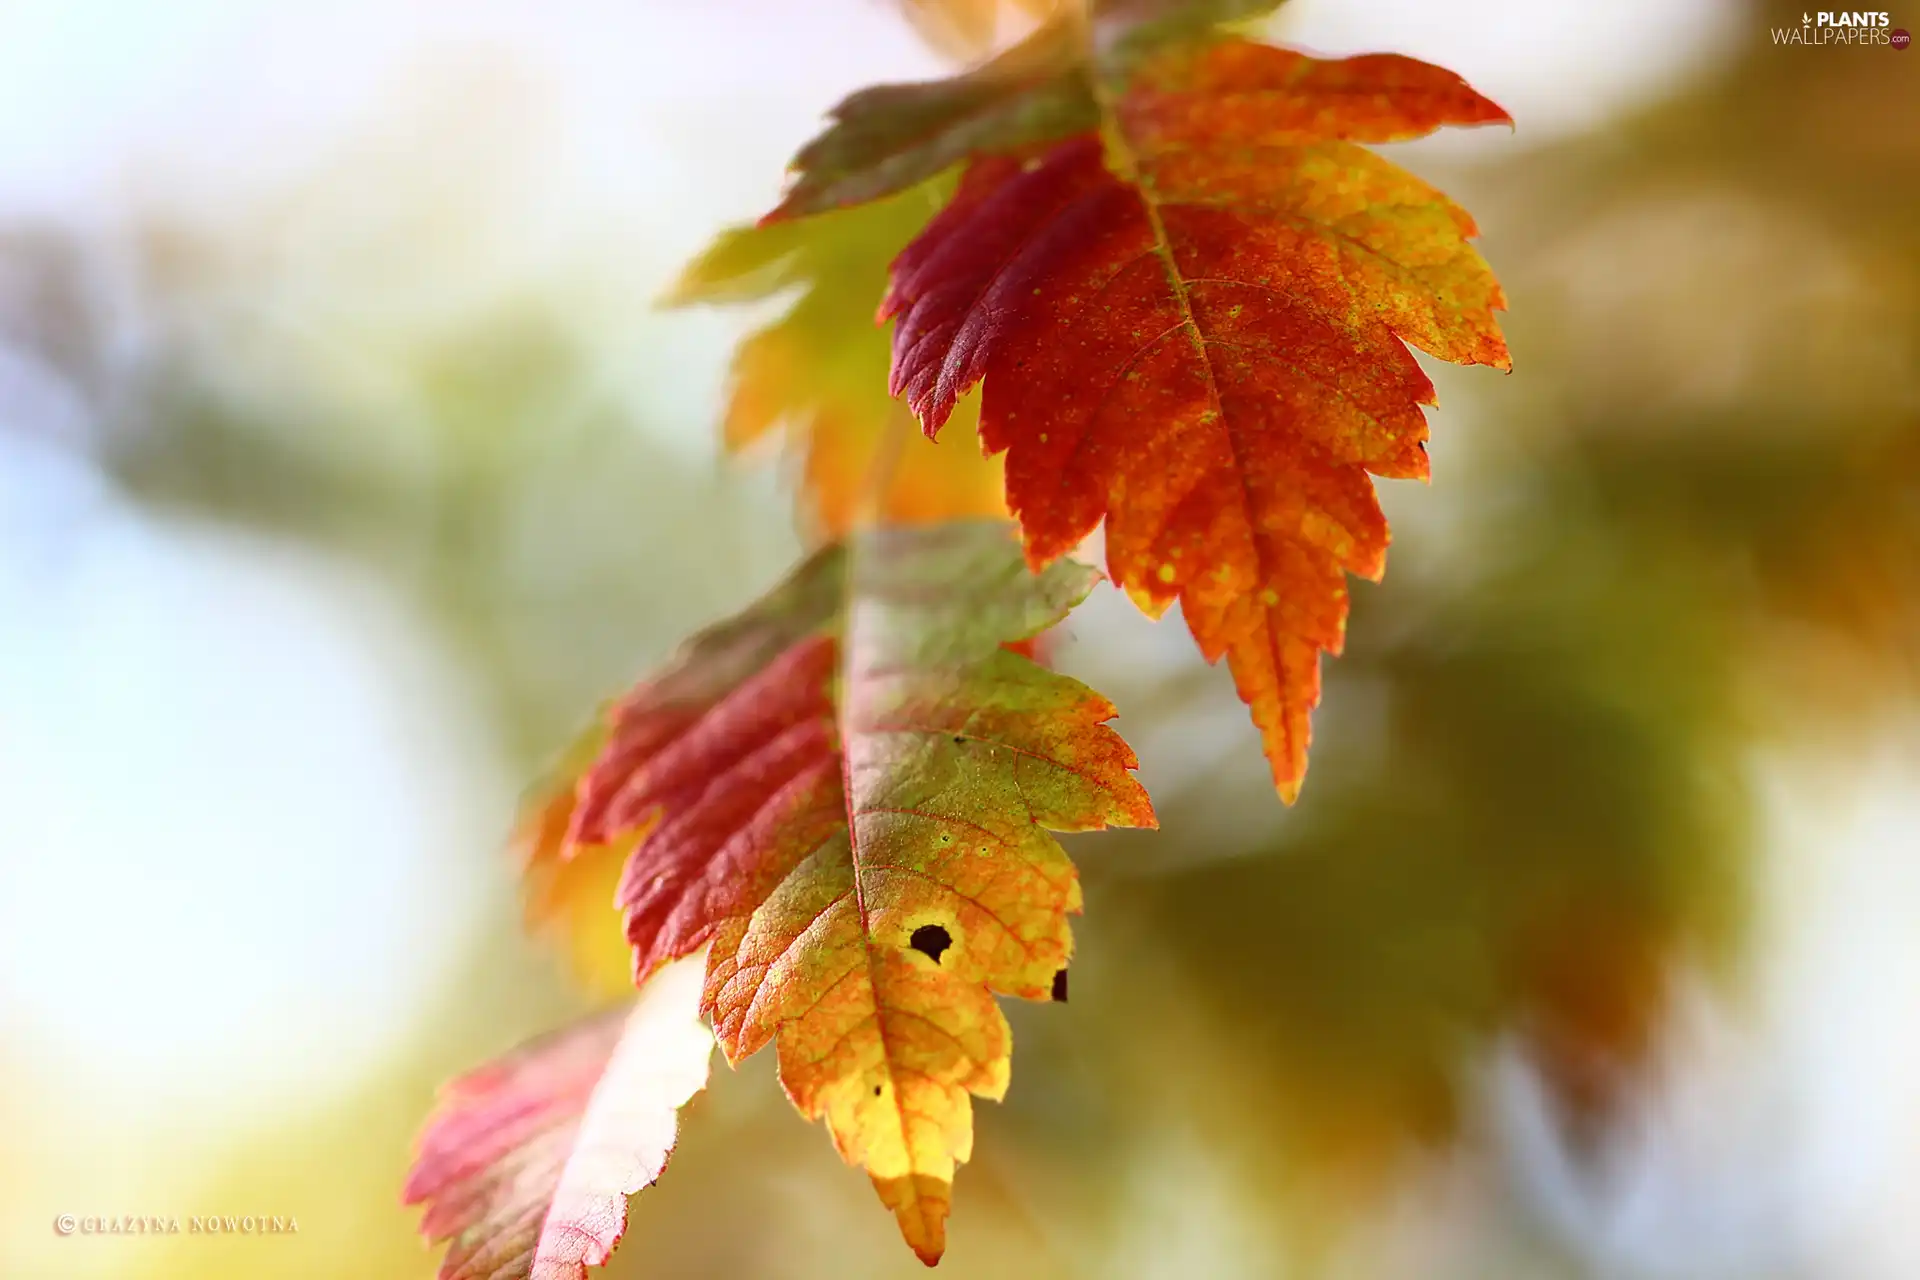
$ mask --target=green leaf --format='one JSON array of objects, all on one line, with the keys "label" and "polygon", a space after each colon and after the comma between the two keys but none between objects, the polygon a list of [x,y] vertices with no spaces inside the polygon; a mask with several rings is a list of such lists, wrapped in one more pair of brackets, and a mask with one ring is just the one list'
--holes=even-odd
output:
[{"label": "green leaf", "polygon": [[1220,25],[1269,14],[1281,0],[1103,0],[1088,17],[1070,5],[1031,36],[978,68],[944,80],[875,86],[851,95],[830,111],[831,127],[800,150],[790,167],[798,176],[782,201],[763,221],[775,223],[874,200],[905,190],[975,155],[1009,153],[1100,127],[1094,79],[1122,71],[1144,53],[1163,44],[1211,32]]}]

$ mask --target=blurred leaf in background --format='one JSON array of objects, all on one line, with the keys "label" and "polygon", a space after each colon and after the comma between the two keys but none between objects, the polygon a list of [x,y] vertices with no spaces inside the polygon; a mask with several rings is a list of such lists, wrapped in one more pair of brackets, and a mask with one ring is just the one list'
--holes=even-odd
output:
[{"label": "blurred leaf in background", "polygon": [[922,437],[911,413],[888,393],[889,332],[873,318],[893,259],[950,195],[954,184],[949,174],[880,201],[809,218],[729,230],[688,267],[668,299],[672,304],[744,302],[798,292],[784,316],[743,340],[734,354],[723,436],[729,450],[742,451],[780,430],[797,462],[802,507],[824,536],[836,536],[865,521],[923,522],[963,516],[1004,514],[1002,460],[981,457],[976,443],[978,398],[971,396],[961,408],[964,429],[939,447]]},{"label": "blurred leaf in background", "polygon": [[977,56],[995,44],[1008,30],[1044,17],[1057,7],[1058,0],[898,0],[900,10],[935,48],[960,57]]}]

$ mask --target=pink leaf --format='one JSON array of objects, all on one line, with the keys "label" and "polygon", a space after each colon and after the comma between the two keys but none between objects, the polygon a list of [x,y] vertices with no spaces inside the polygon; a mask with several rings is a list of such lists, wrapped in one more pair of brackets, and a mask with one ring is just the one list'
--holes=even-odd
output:
[{"label": "pink leaf", "polygon": [[426,1203],[422,1234],[451,1241],[439,1280],[584,1280],[587,1267],[605,1264],[626,1226],[627,1197],[658,1180],[675,1143],[678,1111],[706,1082],[714,1038],[698,1018],[705,959],[703,952],[660,968],[631,1007],[593,1017],[530,1043],[449,1085],[424,1135],[403,1195],[407,1204]]}]

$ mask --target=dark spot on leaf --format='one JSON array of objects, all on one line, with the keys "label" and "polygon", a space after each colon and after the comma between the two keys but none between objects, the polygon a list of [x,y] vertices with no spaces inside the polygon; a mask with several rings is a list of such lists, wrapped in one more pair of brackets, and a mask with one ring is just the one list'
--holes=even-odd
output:
[{"label": "dark spot on leaf", "polygon": [[963,736],[956,735],[952,738],[952,742],[956,745],[964,745],[965,739]]},{"label": "dark spot on leaf", "polygon": [[1068,1002],[1068,971],[1065,967],[1056,972],[1052,982],[1051,999],[1056,1002]]},{"label": "dark spot on leaf", "polygon": [[910,938],[910,945],[938,963],[944,951],[951,946],[952,940],[948,931],[942,925],[922,925],[915,929]]},{"label": "dark spot on leaf", "polygon": [[873,1096],[880,1097],[883,1091],[882,1086],[876,1085],[873,1090]]}]

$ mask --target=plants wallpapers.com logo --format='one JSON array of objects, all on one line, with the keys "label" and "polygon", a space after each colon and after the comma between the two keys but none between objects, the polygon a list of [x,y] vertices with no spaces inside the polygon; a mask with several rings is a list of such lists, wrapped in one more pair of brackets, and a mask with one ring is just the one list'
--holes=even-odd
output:
[{"label": "plants wallpapers.com logo", "polygon": [[1882,47],[1905,51],[1912,40],[1907,30],[1894,28],[1888,11],[1821,11],[1804,12],[1800,26],[1777,27],[1770,29],[1774,45],[1828,46],[1856,48]]}]

